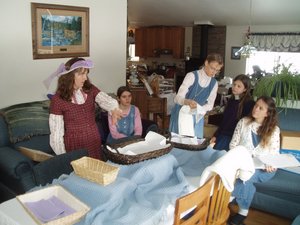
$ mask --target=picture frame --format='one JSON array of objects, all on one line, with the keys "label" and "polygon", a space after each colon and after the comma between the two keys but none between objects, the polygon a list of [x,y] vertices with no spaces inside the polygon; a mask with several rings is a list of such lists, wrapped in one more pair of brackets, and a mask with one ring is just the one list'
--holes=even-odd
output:
[{"label": "picture frame", "polygon": [[241,56],[239,53],[237,53],[240,49],[242,47],[233,46],[235,47],[231,47],[231,59],[236,60],[240,60]]},{"label": "picture frame", "polygon": [[45,4],[39,3],[31,3],[32,33],[32,37],[33,59],[63,58],[74,57],[80,57],[89,56],[89,8],[85,7],[81,7],[64,5]]}]

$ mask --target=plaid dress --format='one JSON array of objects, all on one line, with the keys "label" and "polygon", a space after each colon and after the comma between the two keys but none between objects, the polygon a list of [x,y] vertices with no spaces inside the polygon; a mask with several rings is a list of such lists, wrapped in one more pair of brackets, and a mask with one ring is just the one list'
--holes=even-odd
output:
[{"label": "plaid dress", "polygon": [[50,113],[57,115],[63,115],[64,121],[64,140],[65,148],[67,152],[78,149],[84,149],[88,150],[89,156],[94,158],[101,159],[101,139],[95,119],[95,96],[101,91],[94,86],[88,94],[87,98],[84,104],[75,104],[61,99],[56,93],[51,100]]}]

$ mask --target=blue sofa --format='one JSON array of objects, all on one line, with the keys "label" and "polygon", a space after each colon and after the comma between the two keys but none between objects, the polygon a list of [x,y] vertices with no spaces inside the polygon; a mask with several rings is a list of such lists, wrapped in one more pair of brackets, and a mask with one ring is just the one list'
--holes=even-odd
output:
[{"label": "blue sofa", "polygon": [[[0,196],[0,202],[7,200],[25,192],[38,185],[44,185],[51,182],[54,178],[58,178],[62,174],[70,174],[73,170],[70,162],[88,154],[86,150],[82,149],[76,150],[60,155],[55,155],[49,144],[49,109],[50,99],[44,101],[40,101],[18,104],[2,109],[0,109]],[[18,149],[19,146],[25,147],[42,151],[49,154],[55,156],[43,162],[36,162],[21,153]],[[95,118],[104,144],[109,131],[106,112],[104,112],[98,107],[95,112]],[[148,130],[158,131],[158,127],[156,123],[152,121],[142,119],[143,133],[143,138]]]},{"label": "blue sofa", "polygon": [[[300,213],[300,174],[293,173],[282,169],[279,169],[274,177],[269,181],[264,183],[256,184],[256,193],[253,200],[251,207],[268,212],[284,217],[292,219],[296,218]],[[299,117],[300,109],[287,109],[287,111],[278,108],[279,116],[279,125],[281,130],[300,131],[300,122]]]},{"label": "blue sofa", "polygon": [[14,197],[19,194],[21,194],[38,185],[44,185],[50,182],[64,173],[69,173],[73,171],[70,162],[83,156],[87,155],[87,151],[82,149],[73,151],[65,154],[59,155],[42,162],[36,162],[21,153],[17,148],[20,146],[43,151],[43,152],[54,155],[54,153],[49,144],[49,127],[48,123],[49,111],[49,101],[39,101],[37,102],[33,102],[14,105],[0,110],[0,193],[1,191],[0,201],[4,201]]}]

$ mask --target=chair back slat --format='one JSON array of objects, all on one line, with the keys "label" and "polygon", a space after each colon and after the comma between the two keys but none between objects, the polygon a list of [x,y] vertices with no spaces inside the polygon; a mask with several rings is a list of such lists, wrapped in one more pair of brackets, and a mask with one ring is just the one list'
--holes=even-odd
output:
[{"label": "chair back slat", "polygon": [[211,198],[211,202],[209,208],[208,218],[207,223],[209,225],[225,225],[230,213],[230,211],[228,207],[230,196],[231,193],[226,190],[219,175],[216,175],[213,189],[213,193]]},{"label": "chair back slat", "polygon": [[167,122],[166,124],[167,116],[167,98],[162,98],[149,96],[145,101],[147,101],[147,119],[152,120],[158,124],[160,124],[159,121],[160,119],[161,121],[161,125],[159,126],[161,129],[161,133],[164,133],[167,129]]},{"label": "chair back slat", "polygon": [[[207,223],[207,218],[210,200],[210,195],[213,183],[214,183],[215,176],[212,176],[205,184],[197,189],[193,192],[177,199],[176,201],[174,217],[174,225],[206,225]],[[187,212],[187,210],[192,210],[190,214],[188,212],[187,216],[182,216],[182,214]]]}]

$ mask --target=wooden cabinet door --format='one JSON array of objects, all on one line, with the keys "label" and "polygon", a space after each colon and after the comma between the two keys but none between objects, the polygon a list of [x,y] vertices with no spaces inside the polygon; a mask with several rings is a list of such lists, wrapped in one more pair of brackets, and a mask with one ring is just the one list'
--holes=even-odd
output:
[{"label": "wooden cabinet door", "polygon": [[173,49],[173,43],[172,45],[173,40],[171,39],[173,39],[172,34],[172,28],[170,27],[166,27],[162,28],[163,30],[162,46],[162,49]]},{"label": "wooden cabinet door", "polygon": [[147,28],[137,28],[135,31],[136,56],[145,57],[155,57],[154,52],[155,49],[171,49],[173,52],[173,58],[183,58],[184,48],[184,27],[149,27]]},{"label": "wooden cabinet door", "polygon": [[173,57],[176,58],[183,58],[184,52],[184,40],[185,32],[184,28],[180,27],[174,27],[170,28],[170,34],[168,34],[172,37],[168,40],[170,40],[170,44],[171,48],[173,51]]},{"label": "wooden cabinet door", "polygon": [[147,32],[146,28],[137,28],[135,31],[135,55],[141,57],[145,57],[146,55],[146,50],[147,46],[146,39],[147,35],[146,30]]},{"label": "wooden cabinet door", "polygon": [[185,31],[183,27],[164,27],[163,30],[163,45],[162,49],[171,49],[173,52],[173,57],[176,58],[183,58],[184,48],[184,37]]},{"label": "wooden cabinet door", "polygon": [[148,57],[152,57],[154,55],[153,50],[156,49],[157,42],[156,35],[156,29],[152,28],[147,28],[146,31],[147,29],[146,34],[147,32],[146,43],[147,47],[145,48],[147,49],[146,52],[146,56]]}]

